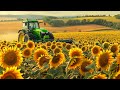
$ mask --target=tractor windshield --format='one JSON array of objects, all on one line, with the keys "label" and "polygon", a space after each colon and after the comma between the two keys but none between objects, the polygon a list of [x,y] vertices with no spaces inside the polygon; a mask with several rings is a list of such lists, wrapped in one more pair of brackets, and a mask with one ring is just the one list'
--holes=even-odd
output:
[{"label": "tractor windshield", "polygon": [[39,28],[39,26],[38,22],[30,22],[29,25],[29,29],[31,30],[37,28]]}]

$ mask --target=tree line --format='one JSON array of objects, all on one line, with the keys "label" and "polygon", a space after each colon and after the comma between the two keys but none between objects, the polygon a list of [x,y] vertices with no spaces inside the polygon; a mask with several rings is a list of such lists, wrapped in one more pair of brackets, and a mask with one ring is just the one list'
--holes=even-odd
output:
[{"label": "tree line", "polygon": [[48,23],[52,26],[56,27],[69,26],[81,25],[94,24],[101,25],[109,27],[116,29],[120,29],[120,22],[113,22],[102,19],[96,19],[92,20],[88,19],[78,20],[69,20],[66,22],[65,22],[62,20],[53,20],[48,18],[45,20],[44,21]]}]

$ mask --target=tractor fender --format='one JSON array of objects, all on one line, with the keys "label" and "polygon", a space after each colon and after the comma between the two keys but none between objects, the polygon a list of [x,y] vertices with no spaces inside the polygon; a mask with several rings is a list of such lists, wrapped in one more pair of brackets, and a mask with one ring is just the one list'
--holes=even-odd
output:
[{"label": "tractor fender", "polygon": [[24,30],[19,30],[18,33],[21,31],[22,31]]},{"label": "tractor fender", "polygon": [[28,33],[26,30],[19,30],[18,33],[21,32],[25,33],[24,34],[24,35]]}]

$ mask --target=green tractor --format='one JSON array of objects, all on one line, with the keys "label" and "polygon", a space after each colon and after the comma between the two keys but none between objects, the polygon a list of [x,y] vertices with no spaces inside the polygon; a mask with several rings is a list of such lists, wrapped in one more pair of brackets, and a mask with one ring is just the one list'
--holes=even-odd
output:
[{"label": "green tractor", "polygon": [[45,42],[50,41],[63,42],[72,43],[72,39],[63,39],[65,40],[61,39],[62,40],[59,39],[55,40],[53,34],[47,30],[43,28],[42,27],[41,29],[39,24],[42,23],[37,21],[38,20],[33,20],[25,19],[27,20],[23,21],[23,29],[18,31],[19,35],[18,36],[18,42],[22,42],[20,43],[24,42],[28,42],[26,41],[31,40],[35,42]]}]

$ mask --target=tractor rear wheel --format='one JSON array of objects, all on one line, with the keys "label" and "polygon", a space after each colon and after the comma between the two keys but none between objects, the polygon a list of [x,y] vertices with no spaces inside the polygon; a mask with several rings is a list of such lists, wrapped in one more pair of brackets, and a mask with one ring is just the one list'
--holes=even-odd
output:
[{"label": "tractor rear wheel", "polygon": [[52,33],[48,32],[48,34],[51,40],[54,41],[54,37]]},{"label": "tractor rear wheel", "polygon": [[21,31],[20,33],[19,31],[18,42],[24,43],[22,42],[27,42],[29,40],[29,36],[23,32]]}]

